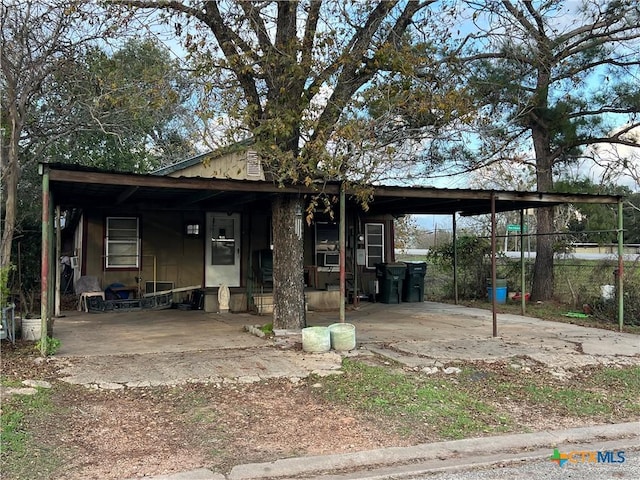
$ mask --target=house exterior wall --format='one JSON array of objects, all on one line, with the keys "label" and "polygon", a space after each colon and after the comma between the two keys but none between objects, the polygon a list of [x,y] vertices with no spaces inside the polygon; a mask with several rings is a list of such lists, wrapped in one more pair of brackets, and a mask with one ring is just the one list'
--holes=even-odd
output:
[{"label": "house exterior wall", "polygon": [[[203,285],[204,279],[206,239],[205,224],[205,212],[195,211],[153,211],[135,212],[119,211],[113,216],[122,217],[134,216],[139,218],[139,233],[141,240],[141,259],[139,268],[105,269],[105,234],[106,214],[102,212],[86,212],[83,225],[84,241],[78,248],[78,254],[83,262],[83,274],[97,277],[103,289],[114,283],[118,283],[131,287],[137,287],[139,282],[140,292],[145,293],[146,282],[171,282],[176,288]],[[232,290],[234,311],[243,311],[249,308],[248,296],[258,293],[264,288],[257,281],[255,252],[270,249],[270,219],[268,215],[244,212],[241,218],[241,246],[240,287]],[[366,223],[380,223],[384,225],[385,248],[385,261],[393,262],[393,219],[387,216],[363,217],[352,215],[347,220],[347,286],[350,291],[357,290],[360,295],[370,295],[375,292],[376,269],[356,265],[355,257],[357,248],[362,247],[357,238],[362,234]],[[319,290],[335,290],[339,284],[339,266],[323,270],[317,268],[315,256],[315,223],[304,229],[304,252],[305,280],[308,288]],[[216,289],[208,289],[205,307],[210,311],[216,311]],[[186,235],[187,224],[200,224],[200,234],[196,238]]]},{"label": "house exterior wall", "polygon": [[176,178],[183,177],[218,178],[244,180],[260,180],[264,181],[265,177],[262,168],[259,169],[258,175],[251,175],[247,168],[247,151],[241,151],[205,160],[171,173],[168,176]]},{"label": "house exterior wall", "polygon": [[204,237],[203,232],[198,238],[188,237],[184,234],[186,223],[196,221],[204,223],[201,219],[202,215],[179,212],[146,212],[133,214],[118,210],[116,217],[134,216],[139,218],[139,233],[141,240],[140,252],[141,259],[139,268],[125,268],[105,269],[105,227],[106,215],[99,212],[85,212],[85,241],[81,248],[85,248],[83,274],[97,277],[103,289],[114,283],[120,283],[127,286],[137,286],[136,277],[141,279],[141,292],[144,293],[145,282],[154,282],[154,270],[156,282],[166,281],[173,282],[175,287],[200,285],[203,279]]},{"label": "house exterior wall", "polygon": [[[376,269],[357,265],[356,257],[358,249],[364,248],[364,244],[358,240],[359,235],[364,235],[365,225],[371,223],[384,225],[384,261],[387,263],[395,261],[394,242],[393,217],[389,215],[373,216],[366,216],[361,213],[348,216],[346,224],[346,273],[348,290],[357,289],[359,295],[369,295],[375,293],[375,286],[372,282],[376,280]],[[308,286],[321,290],[339,288],[339,266],[327,269],[317,268],[315,256],[315,227],[313,223],[305,232],[305,254],[304,258],[305,272],[305,278]],[[320,217],[317,221],[323,221]]]},{"label": "house exterior wall", "polygon": [[[121,206],[115,207],[113,213],[102,210],[86,211],[81,255],[84,275],[97,276],[103,289],[114,283],[139,288],[140,293],[145,293],[146,282],[170,282],[176,288],[200,285],[205,289],[205,311],[217,311],[217,285],[208,287],[205,282],[212,270],[218,267],[206,265],[211,232],[207,232],[207,212],[240,213],[240,286],[231,288],[231,311],[241,311],[251,308],[253,294],[267,290],[258,281],[256,266],[257,252],[270,250],[272,241],[269,206],[249,203],[233,208],[211,201],[199,202],[197,209],[180,211],[127,210]],[[348,292],[367,296],[375,291],[376,269],[356,265],[357,250],[365,248],[357,238],[365,232],[366,223],[384,224],[384,254],[386,262],[394,261],[393,240],[393,218],[387,215],[369,216],[358,209],[348,213],[347,224],[346,260],[347,286]],[[256,158],[246,151],[240,151],[210,158],[198,157],[176,165],[176,169],[162,174],[176,178],[221,178],[239,180],[264,180],[264,173]],[[110,215],[116,217],[139,217],[140,268],[105,268],[106,217]],[[334,302],[339,284],[339,265],[317,267],[316,224],[304,227],[304,253],[305,281],[308,288],[327,292],[318,305],[319,309],[326,307],[323,303],[329,296]],[[197,224],[201,228],[197,237],[186,235],[187,224]],[[324,221],[320,213],[314,221]]]}]

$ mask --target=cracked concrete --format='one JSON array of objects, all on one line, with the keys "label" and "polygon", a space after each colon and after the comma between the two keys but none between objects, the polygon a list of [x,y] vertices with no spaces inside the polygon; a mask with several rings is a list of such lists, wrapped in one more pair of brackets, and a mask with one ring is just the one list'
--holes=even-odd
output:
[{"label": "cracked concrete", "polygon": [[69,363],[59,372],[63,375],[62,380],[72,383],[107,389],[116,389],[124,386],[131,388],[147,386],[176,385],[194,382],[219,383],[234,381],[241,383],[251,383],[274,378],[304,378],[311,373],[328,374],[339,372],[341,365],[341,357],[333,352],[318,354],[307,354],[295,351],[281,351],[266,345],[245,349],[197,351],[180,353],[153,353],[141,355],[112,355],[107,358],[100,356],[87,357]]},{"label": "cracked concrete", "polygon": [[[273,339],[259,338],[243,330],[245,325],[269,322],[270,318],[244,314],[209,314],[199,311],[164,310],[105,314],[81,314],[74,312],[56,320],[54,335],[63,342],[58,357],[66,381],[98,388],[130,388],[159,385],[174,385],[192,382],[226,383],[231,382],[249,383],[274,378],[287,378],[296,381],[313,373],[321,375],[339,373],[342,357],[338,353],[310,354],[293,348],[300,335]],[[356,338],[360,353],[368,351],[387,356],[412,368],[447,367],[462,361],[493,361],[513,359],[516,364],[526,359],[563,371],[593,365],[640,365],[640,336],[513,315],[498,315],[498,337],[493,337],[491,311],[426,302],[394,305],[365,303],[359,310],[347,312],[347,321],[356,325]],[[337,321],[336,312],[309,312],[309,325],[328,325]]]}]

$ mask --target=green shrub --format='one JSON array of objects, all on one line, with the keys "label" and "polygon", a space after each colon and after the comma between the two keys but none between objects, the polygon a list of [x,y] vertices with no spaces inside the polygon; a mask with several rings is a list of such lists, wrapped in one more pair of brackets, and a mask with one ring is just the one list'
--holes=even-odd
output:
[{"label": "green shrub", "polygon": [[[60,347],[61,343],[59,339],[52,337],[47,337],[46,342],[46,356],[50,356],[56,353]],[[42,339],[36,343],[35,348],[37,352],[41,352],[42,344]]]}]

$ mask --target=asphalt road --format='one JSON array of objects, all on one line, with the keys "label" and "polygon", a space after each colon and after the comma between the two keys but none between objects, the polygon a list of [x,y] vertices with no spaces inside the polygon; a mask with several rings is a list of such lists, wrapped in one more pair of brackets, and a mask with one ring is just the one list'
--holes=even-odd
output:
[{"label": "asphalt road", "polygon": [[409,480],[522,480],[554,480],[558,479],[597,480],[640,479],[640,450],[624,450],[625,459],[624,463],[594,463],[590,462],[566,463],[561,467],[556,463],[548,459],[529,459],[516,462],[470,468],[452,469],[446,471],[423,473],[418,476],[404,477]]}]

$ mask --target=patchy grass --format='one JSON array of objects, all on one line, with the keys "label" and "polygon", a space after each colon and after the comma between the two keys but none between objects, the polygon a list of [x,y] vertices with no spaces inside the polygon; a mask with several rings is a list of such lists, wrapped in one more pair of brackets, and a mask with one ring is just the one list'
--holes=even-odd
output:
[{"label": "patchy grass", "polygon": [[10,478],[18,480],[22,479],[29,480],[34,478],[34,472],[38,472],[38,478],[48,478],[60,465],[61,461],[50,448],[39,442],[35,441],[31,432],[31,424],[48,415],[53,411],[49,390],[41,389],[34,395],[17,395],[3,401],[1,420],[2,449],[0,456],[3,474]]},{"label": "patchy grass", "polygon": [[453,439],[509,432],[531,431],[531,425],[538,421],[546,428],[591,423],[626,421],[639,416],[640,410],[637,394],[640,389],[640,367],[610,368],[592,368],[583,372],[573,372],[574,376],[569,379],[557,379],[541,368],[515,370],[504,364],[483,364],[469,365],[458,375],[443,375],[427,376],[416,372],[364,364],[357,360],[344,359],[344,375],[321,379],[318,394],[330,401],[341,403],[366,412],[393,425],[399,433],[415,432],[417,428],[431,431],[441,439]]},{"label": "patchy grass", "polygon": [[545,406],[551,406],[555,409],[564,409],[568,414],[583,417],[603,415],[611,413],[611,407],[607,403],[607,398],[601,393],[592,392],[584,389],[574,388],[561,388],[543,385],[543,386],[532,384],[524,387],[524,393],[530,402],[541,404]]},{"label": "patchy grass", "polygon": [[[541,303],[527,303],[526,308],[525,315],[530,317],[594,328],[598,328],[615,331],[619,331],[619,324],[609,321],[603,321],[591,316],[587,318],[577,318],[563,315],[571,311],[579,311],[579,309],[573,309],[569,306],[563,303],[550,301]],[[500,314],[510,314],[521,315],[521,306],[519,302],[508,300],[507,303],[497,305],[497,312]],[[474,300],[461,300],[459,304],[471,307],[491,310],[492,306],[491,302]],[[631,325],[624,323],[622,332],[640,335],[640,325]],[[437,301],[451,302],[451,300],[441,299]]]},{"label": "patchy grass", "polygon": [[349,405],[354,408],[366,411],[380,417],[385,417],[398,422],[397,430],[401,433],[415,428],[432,428],[443,438],[461,438],[482,433],[503,431],[509,424],[508,416],[498,416],[499,422],[495,423],[496,413],[494,408],[480,399],[461,390],[455,385],[445,379],[417,376],[379,366],[372,366],[346,358],[343,364],[344,375],[328,377],[322,381],[321,394],[327,399]]},{"label": "patchy grass", "polygon": [[263,333],[268,336],[273,335],[273,324],[274,323],[270,322],[266,324],[261,326],[260,329]]},{"label": "patchy grass", "polygon": [[21,380],[17,379],[13,379],[8,377],[4,375],[0,375],[0,385],[6,387],[19,387],[23,386]]}]

